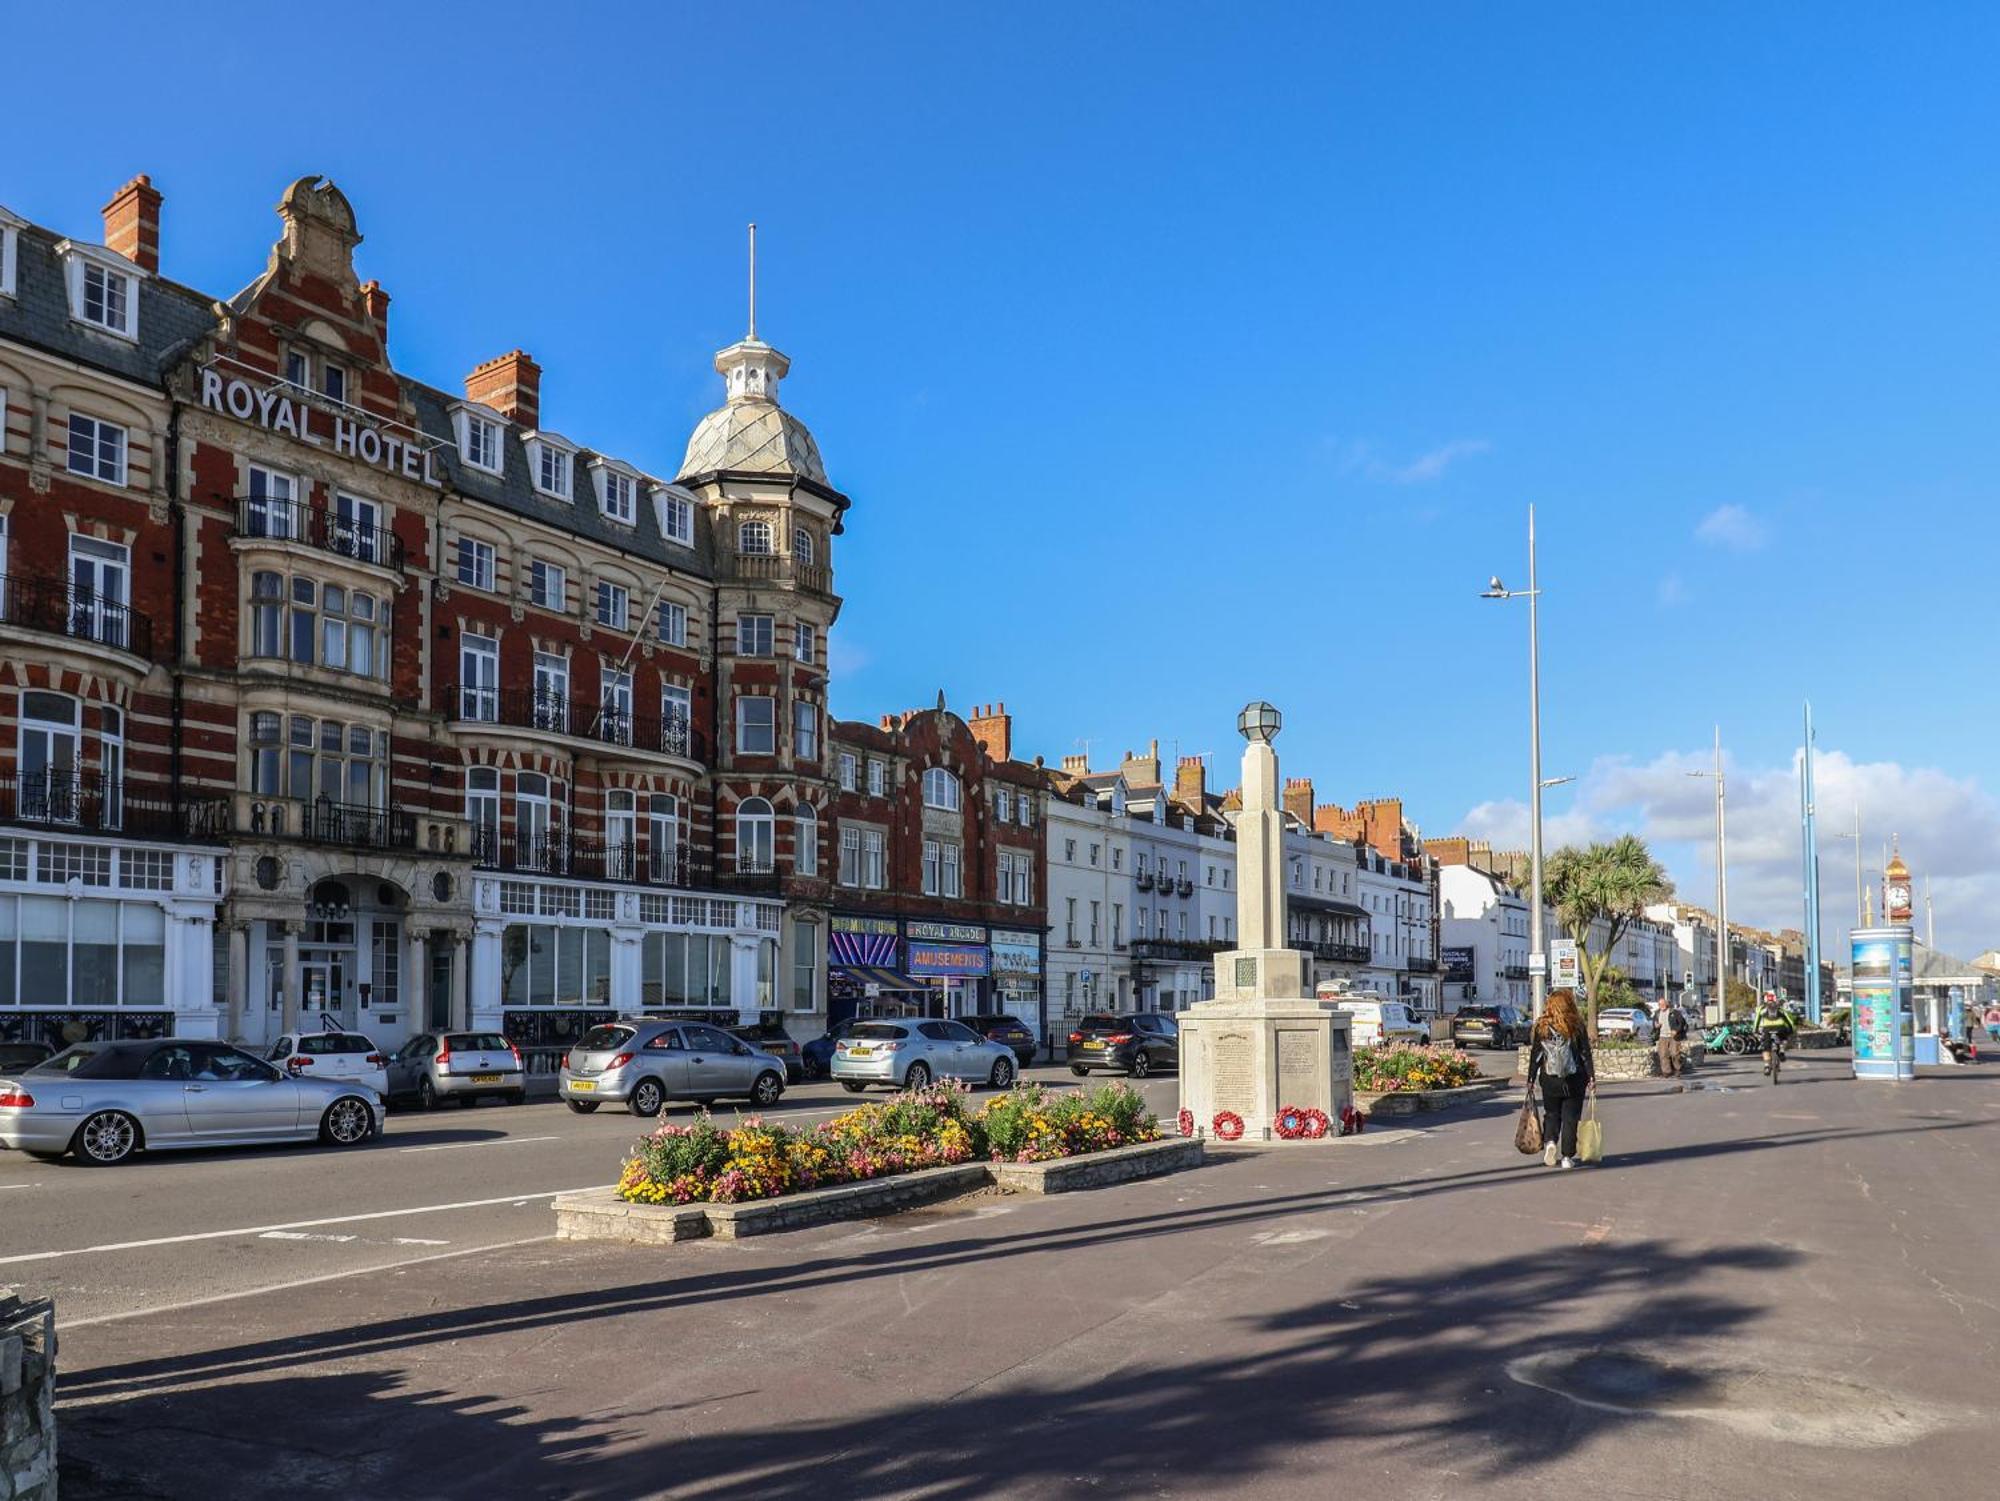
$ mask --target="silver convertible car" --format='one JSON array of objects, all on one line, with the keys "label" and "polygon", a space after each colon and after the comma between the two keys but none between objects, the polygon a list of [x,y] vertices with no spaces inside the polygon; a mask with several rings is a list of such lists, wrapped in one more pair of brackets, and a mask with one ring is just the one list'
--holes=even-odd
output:
[{"label": "silver convertible car", "polygon": [[108,1165],[126,1161],[139,1151],[315,1140],[341,1148],[365,1143],[382,1131],[384,1106],[374,1090],[349,1082],[294,1077],[240,1050],[217,1041],[171,1039],[81,1043],[35,1066],[0,1079],[0,1145],[53,1159],[72,1152],[81,1164]]}]

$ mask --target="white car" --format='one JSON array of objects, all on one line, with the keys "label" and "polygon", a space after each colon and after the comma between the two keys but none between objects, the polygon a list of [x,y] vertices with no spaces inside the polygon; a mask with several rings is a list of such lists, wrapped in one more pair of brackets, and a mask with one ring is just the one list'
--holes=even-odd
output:
[{"label": "white car", "polygon": [[388,1057],[364,1036],[353,1032],[286,1033],[275,1042],[267,1058],[291,1077],[316,1079],[364,1086],[386,1099],[388,1089],[387,1072]]},{"label": "white car", "polygon": [[1653,1024],[1645,1012],[1637,1008],[1616,1007],[1600,1010],[1597,1020],[1597,1032],[1600,1037],[1625,1036],[1644,1042],[1653,1040],[1654,1034]]},{"label": "white car", "polygon": [[1372,1000],[1337,1000],[1337,1007],[1352,1017],[1351,1045],[1356,1047],[1403,1043],[1422,1044],[1429,1041],[1429,1029],[1417,1021],[1403,1002]]}]

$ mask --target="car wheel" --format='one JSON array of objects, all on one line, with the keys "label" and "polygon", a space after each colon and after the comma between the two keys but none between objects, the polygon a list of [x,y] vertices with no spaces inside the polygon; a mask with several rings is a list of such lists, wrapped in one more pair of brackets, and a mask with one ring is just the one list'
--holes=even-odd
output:
[{"label": "car wheel", "polygon": [[1086,1077],[1089,1071],[1086,1067],[1077,1064],[1073,1064],[1069,1066],[1072,1074],[1078,1077]]},{"label": "car wheel", "polygon": [[1145,1050],[1141,1049],[1135,1053],[1130,1069],[1131,1077],[1143,1079],[1149,1076],[1152,1070],[1152,1062],[1150,1056]]},{"label": "car wheel", "polygon": [[420,1077],[417,1088],[417,1099],[420,1108],[427,1111],[439,1109],[440,1101],[436,1091],[429,1077]]},{"label": "car wheel", "polygon": [[633,1090],[628,1107],[633,1115],[649,1118],[657,1116],[665,1103],[664,1092],[658,1081],[648,1078],[640,1080]]},{"label": "car wheel", "polygon": [[784,1081],[777,1073],[767,1070],[758,1075],[753,1085],[750,1097],[755,1104],[761,1107],[768,1107],[778,1102],[784,1091]]},{"label": "car wheel", "polygon": [[87,1165],[102,1166],[114,1165],[127,1160],[140,1148],[140,1129],[134,1118],[120,1111],[103,1111],[88,1117],[79,1127],[71,1145],[79,1161]]},{"label": "car wheel", "polygon": [[932,1077],[929,1066],[921,1062],[914,1062],[904,1076],[903,1087],[909,1090],[920,1090],[928,1086]]},{"label": "car wheel", "polygon": [[564,1101],[572,1112],[585,1115],[593,1113],[599,1108],[599,1101],[582,1101],[571,1099]]},{"label": "car wheel", "polygon": [[802,1080],[806,1082],[815,1082],[824,1076],[824,1069],[813,1056],[808,1055],[802,1058],[801,1065]]},{"label": "car wheel", "polygon": [[323,1144],[339,1147],[352,1147],[368,1140],[374,1129],[372,1112],[366,1102],[356,1097],[346,1096],[335,1100],[327,1109],[322,1118],[319,1135]]},{"label": "car wheel", "polygon": [[843,1088],[848,1092],[856,1094],[863,1093],[867,1086],[864,1082],[842,1081]]},{"label": "car wheel", "polygon": [[995,1061],[989,1080],[991,1087],[997,1090],[1005,1090],[1012,1087],[1017,1073],[1017,1067],[1012,1057],[1008,1056]]}]

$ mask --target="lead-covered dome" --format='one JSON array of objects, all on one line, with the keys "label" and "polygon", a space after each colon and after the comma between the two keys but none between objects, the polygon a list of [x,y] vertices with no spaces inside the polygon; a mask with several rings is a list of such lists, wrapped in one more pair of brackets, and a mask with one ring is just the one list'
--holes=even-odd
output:
[{"label": "lead-covered dome", "polygon": [[788,357],[752,336],[718,353],[714,366],[725,379],[727,403],[701,420],[691,436],[677,477],[684,479],[712,471],[727,470],[794,475],[825,485],[828,479],[815,441],[804,424],[778,406],[777,386],[790,367]]}]

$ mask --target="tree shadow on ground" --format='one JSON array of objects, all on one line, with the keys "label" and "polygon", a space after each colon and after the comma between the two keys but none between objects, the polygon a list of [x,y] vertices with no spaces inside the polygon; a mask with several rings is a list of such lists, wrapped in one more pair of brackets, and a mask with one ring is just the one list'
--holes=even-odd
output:
[{"label": "tree shadow on ground", "polygon": [[[802,1501],[911,1495],[946,1501],[997,1494],[1199,1495],[1308,1462],[1312,1447],[1346,1442],[1384,1453],[1444,1454],[1463,1478],[1535,1472],[1633,1417],[1551,1398],[1508,1377],[1514,1361],[1632,1348],[1655,1360],[1687,1359],[1759,1318],[1765,1306],[1700,1292],[1721,1270],[1782,1275],[1798,1257],[1771,1245],[1684,1249],[1657,1239],[1578,1255],[1536,1252],[1467,1262],[1449,1270],[1357,1280],[1324,1299],[1256,1321],[1217,1322],[1206,1352],[1167,1366],[1138,1361],[1071,1380],[1001,1373],[964,1390],[882,1401],[871,1410],[831,1420],[793,1421],[726,1374],[710,1392],[691,1373],[685,1397],[662,1408],[536,1418],[515,1401],[422,1387],[397,1368],[300,1369],[101,1402],[65,1414],[64,1452],[88,1460],[63,1485],[68,1497],[317,1495],[617,1498],[686,1494],[712,1501]],[[1682,1289],[1664,1316],[1656,1292],[1662,1285]],[[561,1379],[555,1368],[536,1404],[545,1410]],[[855,1381],[860,1372],[827,1372],[827,1381]],[[472,1349],[468,1364],[497,1358]]]}]

